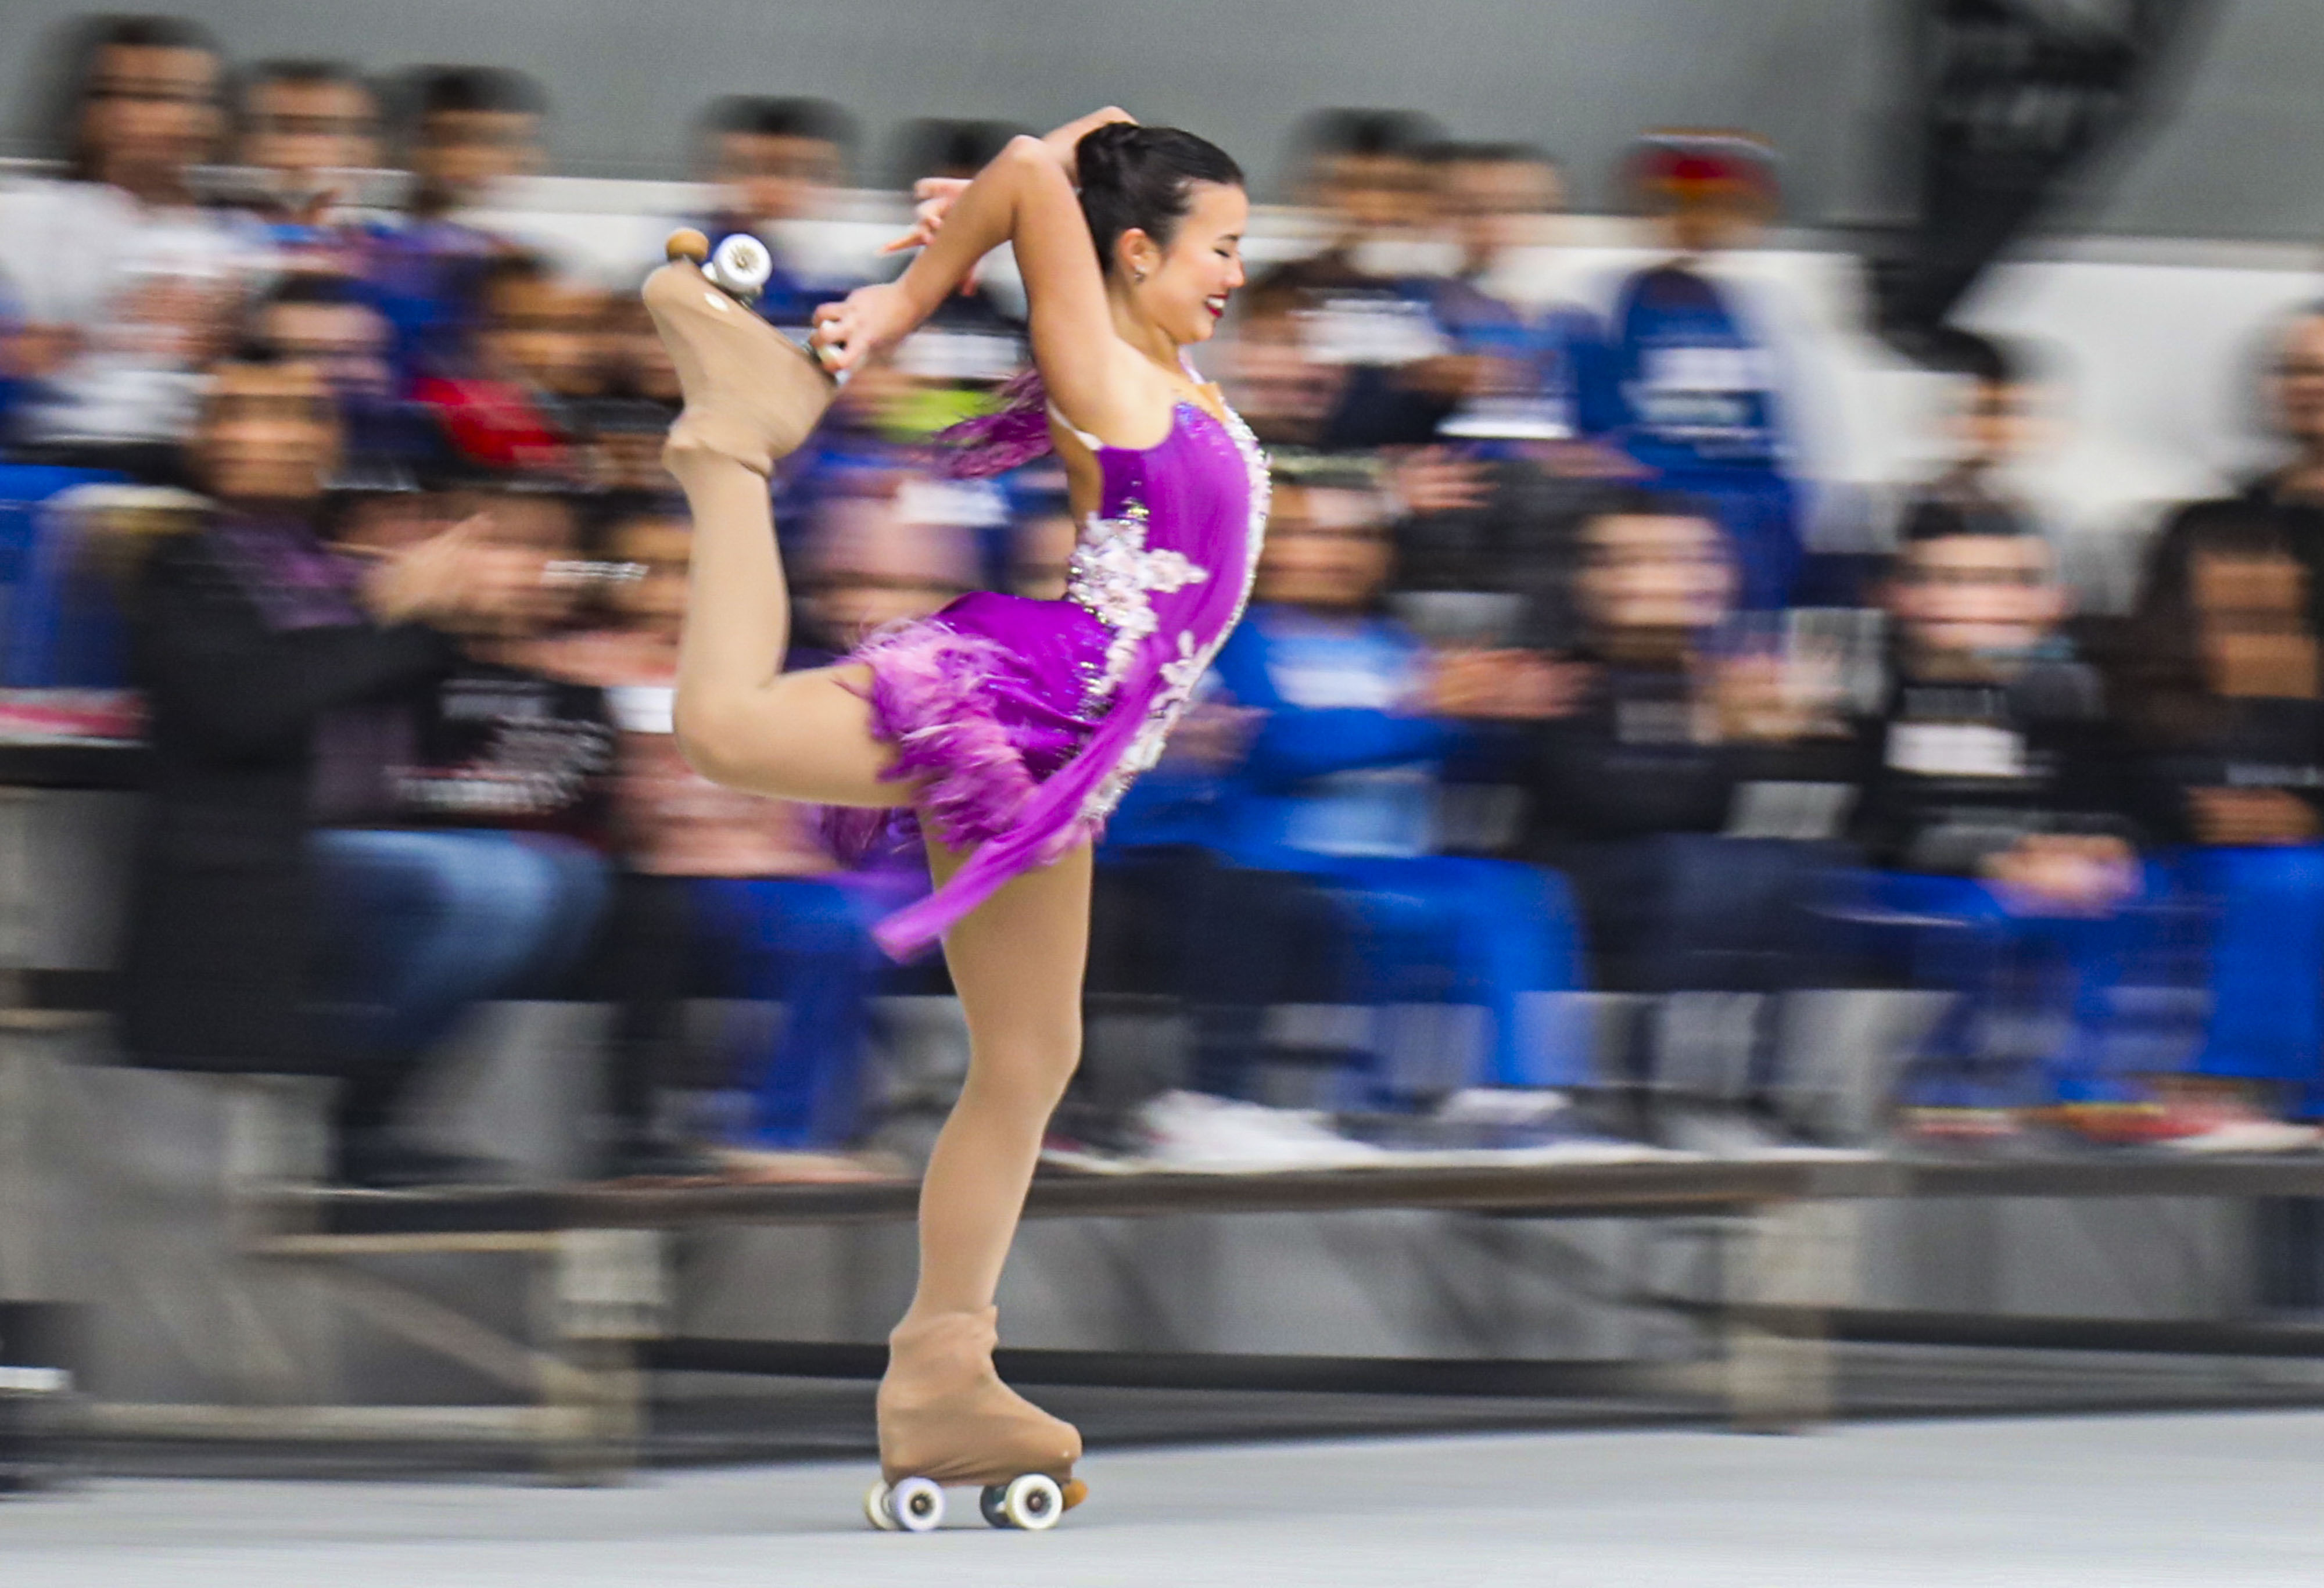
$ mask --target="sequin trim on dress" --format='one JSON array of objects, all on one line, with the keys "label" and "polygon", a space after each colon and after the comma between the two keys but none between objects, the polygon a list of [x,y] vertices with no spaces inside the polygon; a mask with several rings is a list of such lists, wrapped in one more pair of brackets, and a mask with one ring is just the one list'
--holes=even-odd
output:
[{"label": "sequin trim on dress", "polygon": [[1093,514],[1068,562],[1066,596],[1112,631],[1101,675],[1090,683],[1089,704],[1093,706],[1110,697],[1131,670],[1143,642],[1159,626],[1151,597],[1208,580],[1209,571],[1175,549],[1147,549],[1148,510],[1143,503],[1130,502],[1119,515],[1103,519]]}]

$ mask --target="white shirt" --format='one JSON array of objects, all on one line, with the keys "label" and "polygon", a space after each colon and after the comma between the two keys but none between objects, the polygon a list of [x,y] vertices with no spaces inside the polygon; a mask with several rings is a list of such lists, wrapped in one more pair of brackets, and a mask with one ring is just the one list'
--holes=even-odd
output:
[{"label": "white shirt", "polygon": [[94,182],[37,181],[0,194],[0,279],[27,322],[75,326],[83,336],[79,352],[56,374],[28,390],[16,420],[19,439],[31,444],[173,442],[189,435],[195,419],[201,361],[221,348],[205,329],[231,326],[241,311],[243,295],[266,260],[263,242],[232,215],[194,208],[147,208],[122,190]]}]

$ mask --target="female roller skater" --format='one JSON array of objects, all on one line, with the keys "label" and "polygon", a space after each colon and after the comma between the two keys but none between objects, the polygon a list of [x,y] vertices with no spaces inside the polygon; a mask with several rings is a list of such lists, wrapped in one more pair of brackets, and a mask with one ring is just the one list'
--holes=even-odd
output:
[{"label": "female roller skater", "polygon": [[[701,239],[682,233],[644,293],[682,379],[687,404],[665,454],[690,503],[696,530],[676,709],[678,742],[695,766],[718,781],[784,798],[870,809],[910,806],[927,835],[936,891],[879,926],[881,943],[899,957],[941,937],[973,1037],[970,1073],[928,1163],[919,1202],[919,1277],[877,1398],[882,1480],[866,1500],[874,1525],[923,1530],[942,1519],[942,1485],[982,1485],[989,1521],[1045,1528],[1078,1498],[1079,1434],[1002,1386],[993,1369],[997,1284],[1048,1119],[1078,1061],[1093,836],[1135,776],[1153,764],[1187,697],[1244,608],[1266,516],[1266,464],[1240,420],[1190,374],[1182,349],[1210,336],[1243,275],[1239,246],[1249,208],[1236,164],[1204,140],[1104,111],[1041,139],[1018,138],[966,188],[934,197],[908,243],[925,245],[903,277],[817,310],[813,361],[696,269]],[[1062,601],[974,593],[821,670],[782,674],[788,611],[764,476],[814,426],[840,375],[911,332],[1002,242],[1011,243],[1027,289],[1035,371],[1010,411],[964,429],[960,472],[996,472],[1056,447],[1083,528]]]}]

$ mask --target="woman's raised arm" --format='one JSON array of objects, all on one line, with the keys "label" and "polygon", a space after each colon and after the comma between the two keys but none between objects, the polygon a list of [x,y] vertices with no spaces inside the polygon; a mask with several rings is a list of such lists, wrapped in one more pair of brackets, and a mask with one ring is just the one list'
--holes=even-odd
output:
[{"label": "woman's raised arm", "polygon": [[1012,244],[1028,294],[1034,356],[1052,400],[1073,425],[1112,439],[1134,436],[1151,418],[1141,383],[1121,378],[1141,360],[1116,333],[1099,260],[1065,164],[1083,131],[1122,116],[1103,111],[1041,139],[1015,138],[951,204],[930,242],[897,282],[853,292],[844,302],[817,309],[816,340],[829,367],[841,371],[901,338],[935,311],[983,255],[1004,241]]}]

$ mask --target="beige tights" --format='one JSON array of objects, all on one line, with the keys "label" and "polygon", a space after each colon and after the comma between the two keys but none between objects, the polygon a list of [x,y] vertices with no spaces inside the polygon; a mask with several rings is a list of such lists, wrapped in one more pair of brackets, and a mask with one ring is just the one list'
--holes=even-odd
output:
[{"label": "beige tights", "polygon": [[[919,1199],[919,1280],[912,1305],[890,1337],[890,1365],[878,1398],[882,1468],[890,1482],[915,1473],[945,1482],[988,1483],[1038,1471],[1064,1479],[1081,1454],[1079,1434],[1003,1386],[991,1364],[996,1333],[994,1296],[1047,1122],[1079,1059],[1081,986],[1086,955],[1092,854],[1085,845],[1049,867],[1021,873],[953,928],[945,944],[947,961],[968,1019],[972,1049],[968,1077],[927,1166]],[[940,884],[964,857],[931,844],[932,870]]]},{"label": "beige tights", "polygon": [[[1054,864],[1018,875],[949,932],[945,950],[971,1029],[968,1079],[928,1163],[919,1203],[920,1262],[915,1299],[895,1333],[879,1402],[882,1466],[890,1481],[915,1473],[950,1482],[995,1482],[1037,1470],[1065,1478],[1080,1454],[1079,1435],[1003,1387],[992,1369],[996,1290],[1048,1121],[1080,1057],[1080,995],[1086,957],[1092,862],[1085,845]],[[783,674],[788,614],[765,476],[773,463],[797,446],[830,401],[830,382],[769,326],[710,287],[690,263],[674,263],[650,277],[644,296],[677,366],[687,400],[665,459],[687,494],[696,526],[688,608],[681,650],[678,714],[680,742],[696,766],[717,781],[791,799],[872,806],[902,803],[909,790],[881,778],[893,753],[871,734],[859,667]],[[931,843],[931,869],[941,884],[966,857]]]}]

